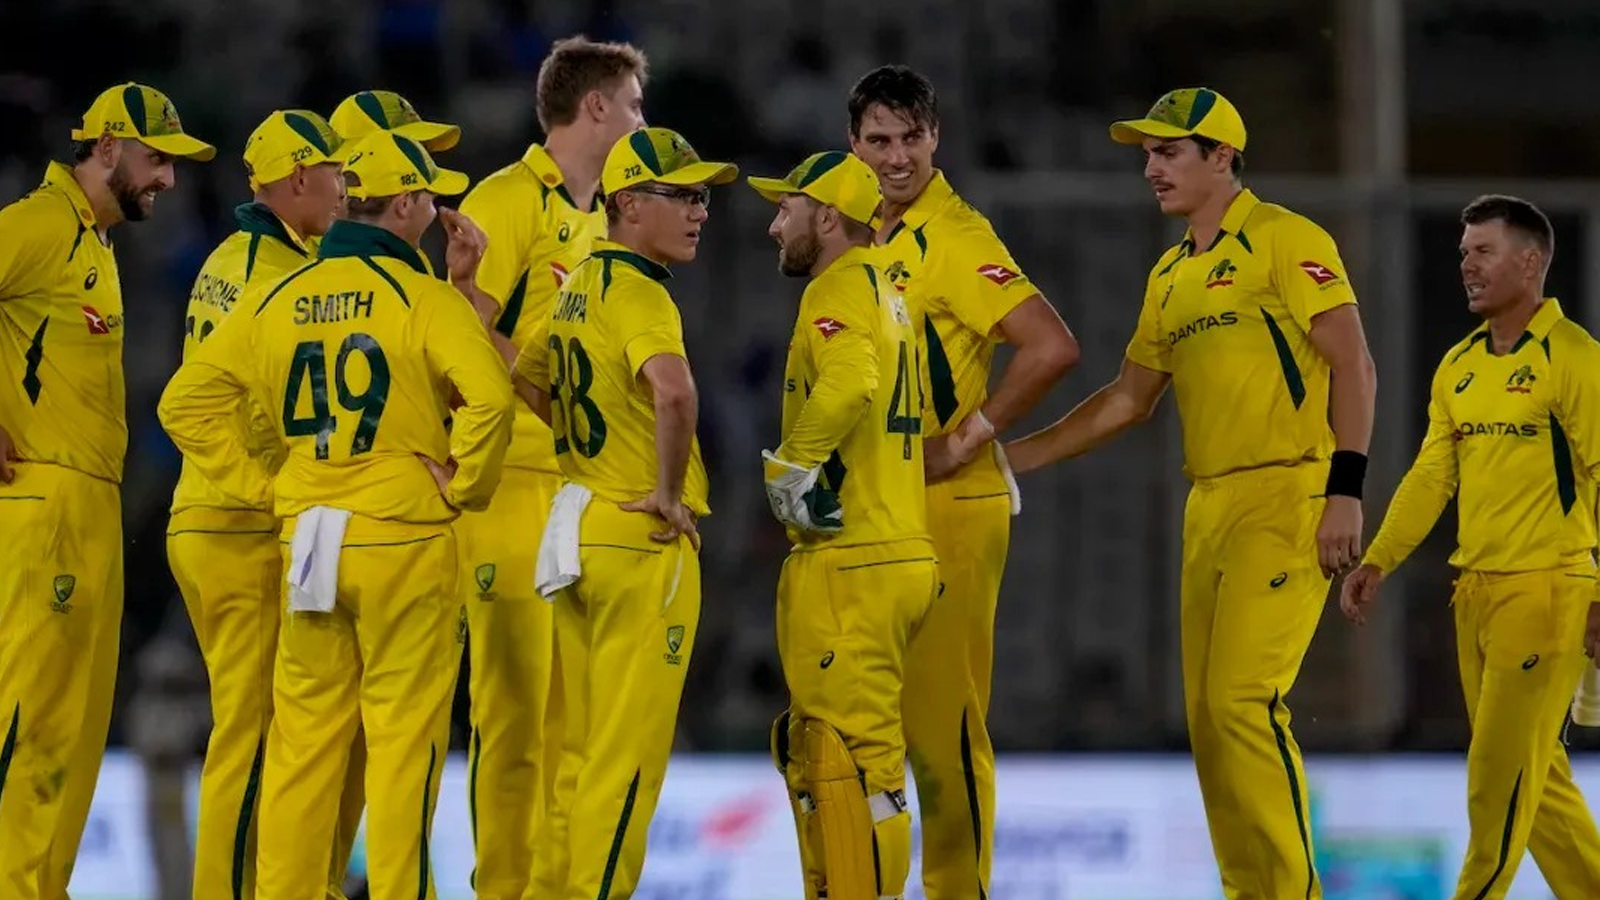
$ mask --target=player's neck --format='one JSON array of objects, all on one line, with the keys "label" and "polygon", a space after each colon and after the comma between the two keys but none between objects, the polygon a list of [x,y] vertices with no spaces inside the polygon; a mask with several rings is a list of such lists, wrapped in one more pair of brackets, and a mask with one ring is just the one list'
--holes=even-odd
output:
[{"label": "player's neck", "polygon": [[815,278],[823,273],[844,254],[857,245],[845,242],[829,241],[819,248],[819,253],[809,272],[810,277]]},{"label": "player's neck", "polygon": [[624,222],[619,222],[608,229],[607,239],[611,242],[619,245],[635,254],[665,267],[670,266],[670,261],[654,250],[650,242],[646,240],[640,231]]},{"label": "player's neck", "polygon": [[595,141],[586,138],[571,127],[556,127],[547,137],[543,145],[562,173],[567,191],[580,209],[590,209],[597,192],[605,158],[610,148],[598,148]]},{"label": "player's neck", "polygon": [[1513,348],[1527,330],[1529,324],[1537,312],[1542,302],[1541,292],[1533,292],[1502,310],[1489,316],[1488,321],[1492,347],[1496,355],[1507,353]]},{"label": "player's neck", "polygon": [[96,222],[96,229],[103,243],[111,227],[123,221],[121,208],[109,185],[109,181],[100,177],[98,172],[89,170],[82,164],[73,168],[73,175],[83,193],[88,200]]},{"label": "player's neck", "polygon": [[279,197],[272,196],[264,191],[256,193],[254,200],[264,206],[274,214],[285,226],[295,236],[303,241],[309,235],[307,223],[298,221],[291,207]]},{"label": "player's neck", "polygon": [[1225,189],[1217,190],[1193,212],[1186,217],[1194,248],[1191,253],[1204,252],[1198,248],[1211,248],[1221,230],[1221,223],[1234,200],[1243,189],[1236,181]]},{"label": "player's neck", "polygon": [[887,238],[901,222],[906,212],[913,207],[927,189],[933,178],[931,171],[927,179],[908,200],[901,202],[884,199],[882,206],[882,223],[877,237],[881,240]]}]

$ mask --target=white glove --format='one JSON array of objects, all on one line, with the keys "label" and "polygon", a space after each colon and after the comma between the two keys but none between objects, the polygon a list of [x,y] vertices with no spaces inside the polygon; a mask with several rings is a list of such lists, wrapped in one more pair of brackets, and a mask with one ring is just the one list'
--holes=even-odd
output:
[{"label": "white glove", "polygon": [[836,533],[842,530],[842,508],[837,494],[819,484],[821,466],[809,470],[779,458],[769,451],[763,450],[765,488],[770,507],[776,518],[788,525],[804,531],[823,533]]},{"label": "white glove", "polygon": [[1600,669],[1591,663],[1585,665],[1584,672],[1571,707],[1571,715],[1573,723],[1585,727],[1600,726]]}]

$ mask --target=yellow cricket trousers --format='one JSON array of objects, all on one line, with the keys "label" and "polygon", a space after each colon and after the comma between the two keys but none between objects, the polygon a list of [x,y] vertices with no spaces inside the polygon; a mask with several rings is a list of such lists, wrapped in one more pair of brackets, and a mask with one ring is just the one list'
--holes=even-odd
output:
[{"label": "yellow cricket trousers", "polygon": [[[930,540],[911,540],[792,552],[784,563],[778,586],[777,639],[784,675],[790,694],[789,720],[820,719],[839,733],[862,780],[866,795],[904,791],[906,746],[901,707],[908,644],[938,603],[938,571]],[[903,813],[877,826],[879,840],[860,851],[878,864],[880,896],[899,897],[904,889],[911,848],[910,819]],[[810,898],[825,879],[821,871],[811,871],[814,851],[801,853]],[[885,827],[900,833],[884,836]]]},{"label": "yellow cricket trousers", "polygon": [[119,486],[62,466],[17,462],[13,483],[0,486],[0,895],[10,900],[65,900],[105,748],[115,688],[123,604],[123,543]]},{"label": "yellow cricket trousers", "polygon": [[475,844],[475,866],[471,881],[477,900],[520,900],[535,868],[535,850],[548,857],[553,846],[538,839],[545,799],[551,791],[559,758],[559,706],[551,689],[554,651],[553,609],[535,590],[535,567],[540,541],[561,476],[532,470],[508,468],[487,510],[463,515],[455,524],[461,563],[460,592],[469,623],[469,684],[472,731],[469,753],[469,808]]},{"label": "yellow cricket trousers", "polygon": [[1588,660],[1582,652],[1587,613],[1595,591],[1594,565],[1586,560],[1566,568],[1510,574],[1462,572],[1454,594],[1458,660],[1472,734],[1467,767],[1470,841],[1454,897],[1458,900],[1503,900],[1528,849],[1559,900],[1600,899],[1600,833],[1574,778],[1560,738],[1567,711]]},{"label": "yellow cricket trousers", "polygon": [[[194,889],[195,897],[240,900],[255,897],[255,865],[261,779],[272,712],[273,673],[282,608],[279,584],[283,577],[277,521],[269,512],[192,508],[173,514],[167,533],[168,562],[188,612],[207,669],[213,722],[202,769],[195,850]],[[339,900],[364,805],[363,783],[364,751],[358,739],[343,794],[328,881],[327,897]]]},{"label": "yellow cricket trousers", "polygon": [[621,511],[615,504],[596,498],[586,509],[580,528],[580,579],[555,597],[555,625],[564,701],[563,750],[555,788],[553,823],[539,839],[562,842],[569,862],[558,892],[544,896],[566,900],[624,900],[632,895],[643,869],[647,834],[664,778],[700,613],[701,589],[699,557],[686,538],[668,546],[652,542],[647,535],[663,526],[655,517]]},{"label": "yellow cricket trousers", "polygon": [[[367,847],[368,886],[372,900],[434,900],[435,892],[428,849],[433,814],[448,744],[451,708],[465,631],[457,584],[458,556],[450,525],[412,525],[352,516],[339,559],[337,604],[331,613],[284,611],[274,674],[274,708],[263,771],[257,882],[260,900],[322,900],[354,738],[364,732],[366,745]],[[282,555],[286,570],[295,521],[284,521]]]},{"label": "yellow cricket trousers", "polygon": [[1000,587],[1008,553],[1011,516],[1008,494],[975,492],[959,478],[927,486],[927,514],[943,588],[907,651],[903,711],[910,766],[917,790],[922,840],[922,879],[927,900],[979,900],[987,895],[990,878],[995,810],[994,752],[986,725],[992,675],[995,619]]},{"label": "yellow cricket trousers", "polygon": [[1314,869],[1307,785],[1300,751],[1293,737],[1287,700],[1322,613],[1330,584],[1319,568],[1316,538],[1322,511],[1327,464],[1264,467],[1195,482],[1185,509],[1180,621],[1186,714],[1192,750],[1225,895],[1228,900],[1320,900],[1322,890]]}]

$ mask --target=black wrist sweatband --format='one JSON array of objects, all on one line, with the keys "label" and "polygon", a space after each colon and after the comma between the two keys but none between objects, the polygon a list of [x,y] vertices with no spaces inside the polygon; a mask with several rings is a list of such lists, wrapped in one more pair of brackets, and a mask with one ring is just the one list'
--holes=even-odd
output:
[{"label": "black wrist sweatband", "polygon": [[1363,495],[1363,488],[1368,459],[1366,455],[1355,451],[1343,450],[1335,450],[1332,455],[1325,490],[1327,496],[1341,495],[1361,499]]}]

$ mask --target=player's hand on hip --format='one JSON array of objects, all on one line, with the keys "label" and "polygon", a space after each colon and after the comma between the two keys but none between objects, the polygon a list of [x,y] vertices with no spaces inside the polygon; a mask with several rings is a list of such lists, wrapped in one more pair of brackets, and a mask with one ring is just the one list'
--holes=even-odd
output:
[{"label": "player's hand on hip", "polygon": [[[1348,575],[1342,583],[1340,594],[1340,609],[1347,619],[1358,625],[1364,625],[1366,621],[1366,610],[1377,598],[1379,588],[1385,577],[1377,567],[1370,565],[1361,565]],[[1595,621],[1591,610],[1591,622]]]},{"label": "player's hand on hip", "polygon": [[1319,562],[1324,576],[1331,578],[1343,573],[1359,561],[1362,551],[1361,547],[1363,520],[1361,502],[1358,498],[1340,495],[1327,496],[1317,535]]},{"label": "player's hand on hip", "polygon": [[9,484],[14,480],[15,473],[11,463],[20,460],[9,434],[4,428],[0,428],[0,483]]},{"label": "player's hand on hip", "polygon": [[1588,611],[1584,642],[1585,654],[1594,660],[1596,666],[1600,668],[1600,602],[1591,602]]},{"label": "player's hand on hip", "polygon": [[449,486],[457,470],[457,464],[454,459],[450,459],[443,465],[428,457],[421,454],[416,454],[427,469],[434,480],[441,496],[449,505]]},{"label": "player's hand on hip", "polygon": [[470,218],[455,210],[445,207],[439,207],[438,216],[447,238],[445,257],[449,280],[456,285],[474,283],[479,265],[485,252],[488,240],[487,236]]},{"label": "player's hand on hip", "polygon": [[926,440],[924,446],[925,481],[930,484],[946,480],[954,475],[977,455],[978,451],[995,437],[994,428],[978,410],[965,418],[955,431]]},{"label": "player's hand on hip", "polygon": [[700,549],[700,540],[697,529],[697,522],[693,513],[680,499],[667,496],[659,488],[645,497],[619,506],[625,511],[651,514],[667,523],[667,529],[650,533],[650,538],[659,543],[673,543],[683,536],[687,536],[696,552]]}]

